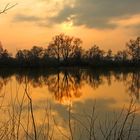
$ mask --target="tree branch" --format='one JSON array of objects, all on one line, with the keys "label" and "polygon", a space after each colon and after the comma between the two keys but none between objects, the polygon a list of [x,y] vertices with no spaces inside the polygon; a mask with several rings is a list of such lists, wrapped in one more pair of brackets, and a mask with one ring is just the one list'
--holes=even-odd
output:
[{"label": "tree branch", "polygon": [[6,4],[6,5],[2,11],[0,11],[0,14],[6,13],[7,11],[11,9],[17,5],[17,3],[13,5],[9,5],[11,4],[10,3]]}]

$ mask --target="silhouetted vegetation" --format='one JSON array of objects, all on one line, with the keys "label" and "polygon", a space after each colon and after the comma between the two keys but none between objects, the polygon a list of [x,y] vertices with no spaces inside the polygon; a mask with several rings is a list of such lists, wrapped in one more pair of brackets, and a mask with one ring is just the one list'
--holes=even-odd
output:
[{"label": "silhouetted vegetation", "polygon": [[12,57],[11,54],[9,54],[7,50],[3,49],[2,44],[0,47],[0,66],[3,67],[9,66],[18,67],[30,67],[28,68],[35,67],[35,68],[42,67],[65,67],[69,66],[84,67],[133,67],[139,67],[140,65],[140,37],[139,37],[135,40],[131,40],[126,44],[126,48],[125,50],[121,50],[114,54],[110,48],[107,52],[101,49],[97,45],[93,45],[92,47],[87,50],[83,49],[81,39],[73,37],[68,36],[64,34],[59,34],[61,35],[56,35],[49,44],[47,48],[40,47],[36,46],[34,46],[29,50],[23,49],[25,50],[18,50],[15,56]]}]

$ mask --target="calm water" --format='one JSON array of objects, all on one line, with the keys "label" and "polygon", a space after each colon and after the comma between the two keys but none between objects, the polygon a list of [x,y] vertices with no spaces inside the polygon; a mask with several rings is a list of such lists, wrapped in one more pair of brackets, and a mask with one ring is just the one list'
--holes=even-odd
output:
[{"label": "calm water", "polygon": [[[51,69],[44,71],[11,71],[2,70],[0,73],[0,139],[7,140],[17,139],[21,140],[28,139],[35,139],[35,134],[37,139],[42,140],[91,140],[97,139],[102,140],[102,139],[115,140],[119,135],[122,132],[123,139],[140,139],[139,134],[139,126],[140,120],[139,113],[140,75],[140,70],[119,70],[114,71],[79,69],[73,69],[49,70]],[[132,99],[135,104],[132,106],[132,110],[136,107],[135,113],[130,115],[122,131],[122,126],[124,122],[127,113],[127,109],[129,106]],[[128,136],[131,129],[132,133]],[[122,111],[123,107],[125,111]]]}]

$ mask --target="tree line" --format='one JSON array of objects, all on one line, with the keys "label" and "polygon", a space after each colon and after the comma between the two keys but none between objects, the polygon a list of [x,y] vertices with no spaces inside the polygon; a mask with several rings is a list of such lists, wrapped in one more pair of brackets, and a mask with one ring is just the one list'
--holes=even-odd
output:
[{"label": "tree line", "polygon": [[140,37],[138,37],[134,40],[130,40],[127,44],[126,42],[126,48],[123,50],[121,50],[114,54],[112,50],[110,49],[107,51],[100,49],[98,45],[94,45],[86,51],[82,46],[82,40],[79,38],[72,37],[64,34],[60,34],[55,36],[49,44],[47,48],[40,47],[38,46],[34,46],[30,49],[28,49],[18,50],[15,55],[16,56],[13,56],[5,49],[0,44],[0,66],[3,67],[9,66],[14,67],[64,67],[70,66],[91,67],[111,67],[122,66],[126,67],[126,66],[130,67],[135,66],[133,67],[138,67],[140,63]]}]

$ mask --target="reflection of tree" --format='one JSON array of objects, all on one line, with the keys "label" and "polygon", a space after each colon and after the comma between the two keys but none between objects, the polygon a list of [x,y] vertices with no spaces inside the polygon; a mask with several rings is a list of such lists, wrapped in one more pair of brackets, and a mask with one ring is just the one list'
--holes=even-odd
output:
[{"label": "reflection of tree", "polygon": [[[4,86],[8,85],[6,84],[12,79],[10,77],[6,77],[0,76],[0,98],[3,97],[3,92],[1,92]],[[2,95],[1,96],[1,94],[2,94]]]},{"label": "reflection of tree", "polygon": [[34,87],[35,88],[40,87],[40,88],[45,85],[46,85],[48,81],[48,76],[51,74],[49,73],[38,71],[24,71],[26,72],[18,73],[16,75],[16,79],[20,84],[25,83],[25,74],[27,77],[28,83]]},{"label": "reflection of tree", "polygon": [[126,81],[128,77],[128,73],[126,71],[125,73],[120,71],[116,72],[113,72],[114,78],[115,76],[115,81],[121,82],[125,82]]},{"label": "reflection of tree", "polygon": [[[93,89],[97,89],[100,86],[105,83],[108,83],[108,85],[111,85],[113,81],[124,83],[125,87],[127,90],[127,92],[132,94],[139,98],[140,77],[140,72],[135,70],[116,70],[112,71],[106,70],[95,70],[85,69],[87,70],[82,69],[78,69],[74,68],[75,69],[63,69],[55,71],[49,70],[46,72],[33,72],[26,73],[28,78],[28,81],[34,88],[39,87],[48,86],[49,91],[53,93],[55,96],[56,100],[62,101],[66,100],[64,101],[72,100],[70,99],[80,97],[82,93],[81,89],[84,83],[90,85]],[[18,74],[17,73],[16,78],[18,82],[23,83],[25,82],[24,79],[25,74]]]},{"label": "reflection of tree", "polygon": [[77,72],[76,74],[68,72],[67,70],[66,70],[62,72],[58,71],[57,74],[50,76],[48,80],[48,87],[49,91],[50,91],[55,94],[56,101],[57,100],[62,101],[69,100],[74,97],[80,97],[82,93],[81,94],[80,88],[81,90],[81,85],[82,83],[80,79],[79,81],[79,76],[80,76]]},{"label": "reflection of tree", "polygon": [[[42,87],[44,83],[44,79],[40,76],[41,77],[32,77],[28,76],[28,79],[27,79],[30,84],[35,88],[40,87],[41,88]],[[16,79],[20,84],[22,83],[25,83],[25,75],[18,75],[17,74]]]},{"label": "reflection of tree", "polygon": [[139,99],[140,89],[140,72],[138,71],[136,72],[131,73],[129,78],[127,78],[126,84],[128,92],[131,94],[134,94],[135,95],[137,99]]},{"label": "reflection of tree", "polygon": [[83,77],[86,82],[87,83],[92,86],[92,88],[96,89],[97,88],[98,88],[100,84],[101,86],[104,82],[103,73],[101,73],[98,71],[87,70],[87,72],[86,70],[83,76]]}]

